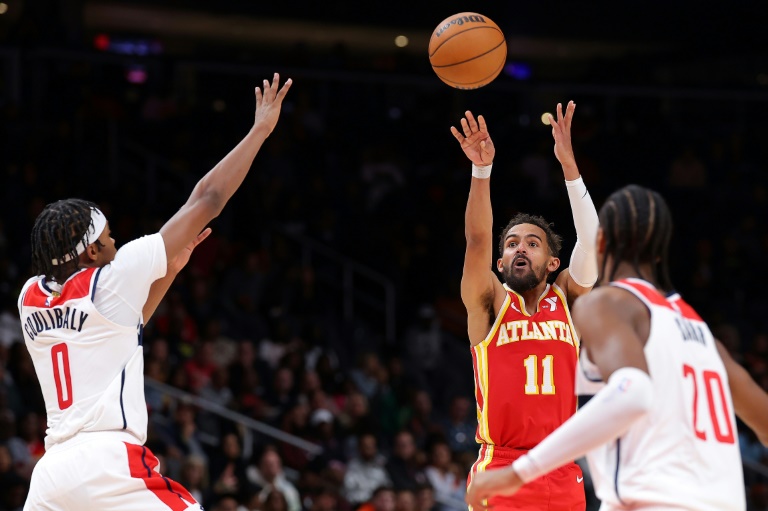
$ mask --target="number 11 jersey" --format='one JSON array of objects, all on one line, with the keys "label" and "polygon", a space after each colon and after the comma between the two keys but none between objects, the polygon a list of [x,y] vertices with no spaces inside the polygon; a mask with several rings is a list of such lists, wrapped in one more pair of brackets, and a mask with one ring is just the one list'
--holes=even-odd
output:
[{"label": "number 11 jersey", "polygon": [[483,341],[472,348],[478,423],[476,438],[477,443],[523,450],[531,449],[576,412],[575,375],[578,358],[579,341],[572,324],[569,309],[562,291],[556,284],[548,286],[539,299],[535,313],[531,316],[526,310],[523,298],[505,285],[507,296],[489,333]]}]

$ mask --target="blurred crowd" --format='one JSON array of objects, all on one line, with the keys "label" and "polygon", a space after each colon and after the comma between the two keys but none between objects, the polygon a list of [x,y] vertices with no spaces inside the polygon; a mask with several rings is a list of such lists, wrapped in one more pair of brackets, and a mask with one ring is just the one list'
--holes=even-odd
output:
[{"label": "blurred crowd", "polygon": [[[253,431],[183,399],[173,399],[150,384],[146,394],[150,417],[148,446],[160,459],[164,474],[184,484],[209,510],[448,511],[462,501],[467,473],[477,456],[472,368],[459,289],[464,247],[463,218],[470,168],[448,130],[467,108],[485,115],[498,149],[493,178],[494,218],[500,229],[517,210],[545,215],[566,239],[561,257],[566,265],[575,239],[566,193],[548,129],[538,123],[537,113],[573,98],[577,101],[573,135],[578,164],[598,207],[613,188],[633,181],[659,189],[668,198],[676,222],[673,243],[673,282],[762,386],[768,390],[768,331],[762,318],[767,307],[765,254],[768,249],[768,132],[763,124],[729,111],[727,100],[689,101],[654,98],[568,96],[568,90],[546,93],[497,89],[461,94],[426,78],[418,83],[342,79],[329,72],[326,78],[296,76],[279,124],[260,152],[250,176],[213,227],[215,233],[198,248],[145,329],[145,376],[215,403],[319,446],[320,455]],[[32,222],[47,202],[73,196],[94,200],[105,210],[118,245],[155,230],[183,203],[195,182],[243,136],[252,121],[253,87],[261,77],[244,70],[228,74],[199,70],[181,72],[162,60],[147,65],[147,83],[127,82],[124,62],[96,62],[86,58],[38,59],[25,63],[23,97],[10,102],[6,83],[0,88],[0,510],[21,510],[32,468],[44,451],[45,411],[34,370],[23,343],[15,302],[22,283],[31,275],[29,237]],[[393,339],[385,335],[381,311],[359,302],[354,317],[345,314],[338,268],[304,256],[304,240],[318,242],[390,279],[396,288],[397,326]],[[768,509],[768,480],[747,469],[751,510]],[[768,453],[743,426],[739,438],[745,460],[766,464]]]}]

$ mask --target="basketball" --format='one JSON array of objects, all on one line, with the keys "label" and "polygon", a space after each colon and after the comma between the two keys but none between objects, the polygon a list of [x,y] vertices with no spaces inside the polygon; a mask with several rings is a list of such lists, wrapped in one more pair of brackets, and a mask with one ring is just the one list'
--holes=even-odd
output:
[{"label": "basketball", "polygon": [[497,77],[503,68],[506,60],[507,48],[504,34],[494,22],[486,16],[472,12],[463,12],[448,17],[438,25],[431,36],[428,50],[430,62],[433,70],[441,80],[450,86],[459,89],[474,89],[487,85]]}]

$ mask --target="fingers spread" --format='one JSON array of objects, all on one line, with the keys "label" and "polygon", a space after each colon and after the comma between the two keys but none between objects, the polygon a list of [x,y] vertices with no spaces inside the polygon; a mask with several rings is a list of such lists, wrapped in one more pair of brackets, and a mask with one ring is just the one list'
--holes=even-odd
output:
[{"label": "fingers spread", "polygon": [[478,117],[479,127],[480,131],[487,133],[487,125],[485,120],[483,116],[481,115],[479,116]]},{"label": "fingers spread", "polygon": [[557,107],[557,118],[558,122],[562,122],[563,120],[562,104],[558,102]]},{"label": "fingers spread", "polygon": [[463,143],[464,139],[464,138],[461,134],[458,129],[452,126],[451,125],[450,131],[451,129],[451,132],[457,140],[461,143]]},{"label": "fingers spread", "polygon": [[262,90],[258,87],[256,87],[255,90],[256,99],[257,107],[260,106],[263,100]]},{"label": "fingers spread", "polygon": [[285,97],[292,84],[292,79],[289,78],[284,84],[282,88],[280,90],[277,95],[277,98],[280,102]]},{"label": "fingers spread", "polygon": [[470,137],[472,133],[467,120],[466,118],[462,118],[461,121],[462,129],[465,137]]},{"label": "fingers spread", "polygon": [[478,130],[478,126],[476,121],[471,111],[466,111],[465,113],[471,130],[474,132]]}]

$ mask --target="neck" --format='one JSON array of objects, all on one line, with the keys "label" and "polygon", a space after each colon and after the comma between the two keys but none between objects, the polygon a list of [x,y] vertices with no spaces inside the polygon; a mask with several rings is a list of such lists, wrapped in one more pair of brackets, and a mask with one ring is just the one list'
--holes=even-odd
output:
[{"label": "neck", "polygon": [[[629,278],[638,278],[646,281],[658,288],[660,286],[653,277],[653,272],[650,263],[643,263],[639,265],[639,270],[631,263],[627,261],[620,261],[612,278],[609,281],[609,275],[605,275],[601,277],[601,284],[606,284],[613,281]],[[609,272],[613,265],[611,259],[609,259],[606,264],[606,272]]]},{"label": "neck", "polygon": [[534,288],[530,290],[523,292],[522,293],[518,292],[525,302],[525,307],[529,314],[533,315],[537,309],[538,302],[548,285],[545,279]]}]

